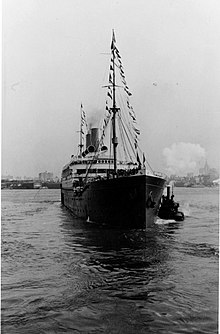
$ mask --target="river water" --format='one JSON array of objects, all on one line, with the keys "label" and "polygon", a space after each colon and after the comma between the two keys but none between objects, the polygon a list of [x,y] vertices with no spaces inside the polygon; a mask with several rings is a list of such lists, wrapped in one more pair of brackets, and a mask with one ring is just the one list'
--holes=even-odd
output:
[{"label": "river water", "polygon": [[177,222],[158,220],[155,226],[146,230],[116,230],[98,227],[93,224],[75,219],[60,203],[60,191],[46,189],[40,190],[2,190],[2,296],[2,323],[1,327],[2,333],[42,334],[47,333],[165,333],[217,333],[218,321],[218,268],[219,264],[218,233],[219,196],[217,188],[175,188],[175,197],[186,216],[185,222]]}]

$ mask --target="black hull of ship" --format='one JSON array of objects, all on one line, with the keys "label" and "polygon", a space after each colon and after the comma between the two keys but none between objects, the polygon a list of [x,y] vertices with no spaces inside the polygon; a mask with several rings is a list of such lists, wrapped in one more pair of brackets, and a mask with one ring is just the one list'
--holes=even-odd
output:
[{"label": "black hull of ship", "polygon": [[77,217],[102,225],[119,226],[125,228],[144,228],[153,224],[157,215],[160,201],[165,184],[165,180],[158,177],[147,175],[143,175],[141,176],[125,177],[112,179],[95,181],[88,183],[86,187],[82,193],[78,193],[72,189],[63,189],[61,186],[61,203],[65,206]]}]

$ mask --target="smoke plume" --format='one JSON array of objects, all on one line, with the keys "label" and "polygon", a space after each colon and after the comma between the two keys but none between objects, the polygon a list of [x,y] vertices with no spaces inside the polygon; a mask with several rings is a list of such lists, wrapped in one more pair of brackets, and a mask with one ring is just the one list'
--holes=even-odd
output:
[{"label": "smoke plume", "polygon": [[88,114],[87,117],[88,128],[90,129],[94,127],[99,127],[101,123],[102,122],[104,117],[104,113],[103,110],[98,109],[98,110],[93,108]]},{"label": "smoke plume", "polygon": [[197,176],[200,167],[204,164],[205,155],[205,149],[198,144],[180,142],[178,143],[173,143],[170,148],[166,148],[162,151],[165,158],[167,167],[167,171],[169,174],[173,174],[181,176],[186,175],[188,173],[192,173]]}]

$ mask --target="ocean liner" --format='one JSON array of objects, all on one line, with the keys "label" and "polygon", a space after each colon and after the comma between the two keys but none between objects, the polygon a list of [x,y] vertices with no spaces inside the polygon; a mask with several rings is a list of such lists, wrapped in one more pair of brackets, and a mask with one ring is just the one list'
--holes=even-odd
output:
[{"label": "ocean liner", "polygon": [[119,226],[123,228],[144,228],[153,224],[156,218],[166,181],[163,175],[152,170],[139,146],[140,131],[137,127],[136,115],[130,101],[131,93],[127,84],[122,59],[116,44],[115,34],[113,30],[111,46],[110,63],[107,85],[103,86],[106,90],[106,98],[104,102],[102,124],[98,127],[92,126],[88,127],[85,111],[82,104],[80,108],[81,117],[80,122],[78,153],[71,156],[70,162],[63,167],[61,183],[61,202],[66,207],[77,217],[99,224],[114,226]]}]

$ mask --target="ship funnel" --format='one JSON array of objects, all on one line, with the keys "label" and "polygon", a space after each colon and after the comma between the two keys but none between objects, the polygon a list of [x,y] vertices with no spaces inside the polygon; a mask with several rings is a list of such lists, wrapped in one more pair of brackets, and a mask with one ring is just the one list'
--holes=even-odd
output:
[{"label": "ship funnel", "polygon": [[88,133],[86,135],[86,148],[88,148],[91,144],[91,135],[92,134]]},{"label": "ship funnel", "polygon": [[91,145],[93,145],[95,149],[96,150],[97,150],[99,142],[99,129],[97,128],[92,128],[91,131]]},{"label": "ship funnel", "polygon": [[171,186],[169,184],[167,187],[167,199],[170,199],[171,190]]}]

